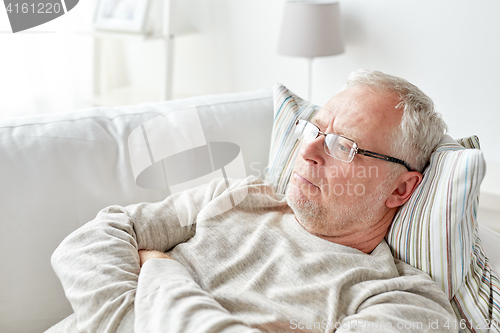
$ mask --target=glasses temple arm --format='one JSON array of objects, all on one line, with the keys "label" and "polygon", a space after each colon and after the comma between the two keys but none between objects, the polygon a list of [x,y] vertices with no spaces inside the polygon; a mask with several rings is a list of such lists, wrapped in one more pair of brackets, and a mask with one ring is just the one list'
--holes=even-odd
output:
[{"label": "glasses temple arm", "polygon": [[406,167],[408,171],[415,171],[409,165],[409,164],[402,160],[396,158],[381,154],[358,148],[356,153],[362,155],[382,160],[400,164],[405,166]]}]

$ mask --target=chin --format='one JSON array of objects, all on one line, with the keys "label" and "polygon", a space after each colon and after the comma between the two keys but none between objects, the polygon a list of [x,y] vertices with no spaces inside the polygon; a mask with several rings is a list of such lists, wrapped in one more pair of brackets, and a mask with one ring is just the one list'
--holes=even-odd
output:
[{"label": "chin", "polygon": [[294,207],[300,206],[305,204],[305,203],[309,201],[309,200],[302,192],[299,187],[294,184],[290,183],[285,193],[287,202],[290,207],[295,211]]},{"label": "chin", "polygon": [[294,213],[297,219],[302,226],[308,230],[311,231],[324,228],[327,220],[326,215],[326,209],[320,204],[306,197],[297,186],[291,184],[286,191],[286,197],[287,203]]}]

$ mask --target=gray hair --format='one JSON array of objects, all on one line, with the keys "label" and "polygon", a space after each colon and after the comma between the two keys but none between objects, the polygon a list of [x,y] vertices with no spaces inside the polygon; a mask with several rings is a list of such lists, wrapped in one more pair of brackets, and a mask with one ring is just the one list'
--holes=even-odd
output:
[{"label": "gray hair", "polygon": [[440,113],[436,112],[433,101],[417,87],[406,80],[377,71],[365,70],[361,69],[349,74],[344,89],[360,85],[365,86],[377,91],[388,92],[395,93],[399,97],[400,101],[396,108],[404,110],[401,123],[399,127],[393,134],[392,156],[396,157],[405,161],[415,170],[422,171],[430,157],[431,153],[440,141],[447,130],[447,126],[443,120]]}]

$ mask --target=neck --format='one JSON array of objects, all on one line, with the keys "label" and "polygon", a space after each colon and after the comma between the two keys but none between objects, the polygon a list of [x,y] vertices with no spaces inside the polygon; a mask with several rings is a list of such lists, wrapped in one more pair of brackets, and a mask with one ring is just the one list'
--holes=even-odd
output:
[{"label": "neck", "polygon": [[354,248],[368,254],[372,252],[380,243],[387,233],[397,209],[396,207],[388,210],[378,222],[370,224],[365,228],[358,230],[354,230],[337,235],[326,235],[314,232],[314,230],[310,230],[297,219],[300,225],[310,233],[316,236],[331,242],[342,245]]}]

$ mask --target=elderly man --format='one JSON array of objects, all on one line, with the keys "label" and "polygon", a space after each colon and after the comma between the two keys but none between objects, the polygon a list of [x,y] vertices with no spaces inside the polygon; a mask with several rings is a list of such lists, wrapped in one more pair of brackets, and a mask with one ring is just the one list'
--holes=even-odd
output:
[{"label": "elderly man", "polygon": [[[69,236],[53,254],[53,264],[76,314],[78,330],[92,332],[305,332],[361,331],[372,332],[448,331],[455,318],[447,298],[428,275],[392,257],[384,238],[397,208],[406,202],[422,179],[422,170],[445,130],[445,124],[434,110],[432,101],[416,87],[404,80],[378,72],[359,71],[350,75],[345,88],[331,99],[310,121],[297,120],[296,128],[303,141],[286,196],[277,195],[269,184],[251,177],[233,184],[230,189],[233,194],[248,193],[245,199],[234,208],[207,220],[194,222],[201,209],[215,209],[227,191],[223,180],[171,196],[159,203],[145,203],[126,207],[112,206],[101,211],[96,218]],[[180,221],[175,211],[181,207],[187,220]]]}]

